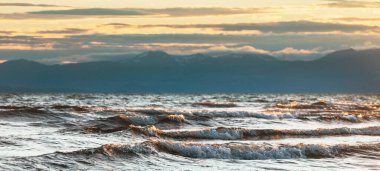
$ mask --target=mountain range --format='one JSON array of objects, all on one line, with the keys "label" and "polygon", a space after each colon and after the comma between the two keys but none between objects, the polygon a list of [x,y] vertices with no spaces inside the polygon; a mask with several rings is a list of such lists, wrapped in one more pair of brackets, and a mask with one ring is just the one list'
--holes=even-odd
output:
[{"label": "mountain range", "polygon": [[150,51],[118,61],[104,61],[58,65],[48,65],[26,60],[13,60],[0,64],[0,92],[116,92],[139,93],[214,93],[218,92],[255,93],[322,93],[345,92],[349,93],[360,92],[380,92],[380,49],[363,50],[359,51],[348,49],[331,53],[321,58],[310,61],[284,61],[268,55],[243,53],[228,53],[216,56],[201,54],[185,55],[181,56],[171,55],[161,51]]}]

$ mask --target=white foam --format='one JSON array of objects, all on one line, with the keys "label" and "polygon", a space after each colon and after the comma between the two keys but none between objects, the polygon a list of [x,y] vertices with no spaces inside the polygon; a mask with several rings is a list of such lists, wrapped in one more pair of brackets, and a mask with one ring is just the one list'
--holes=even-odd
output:
[{"label": "white foam", "polygon": [[168,141],[149,141],[162,151],[168,153],[175,154],[187,157],[198,158],[207,158],[230,159],[256,160],[271,159],[282,159],[305,158],[320,158],[333,157],[347,151],[353,151],[356,149],[366,148],[375,146],[372,150],[379,148],[379,144],[373,144],[357,146],[351,146],[343,144],[330,146],[321,144],[312,144],[304,145],[306,144],[288,145],[271,145],[265,144],[257,145],[235,144],[204,144],[184,143],[180,143]]},{"label": "white foam", "polygon": [[297,129],[280,130],[274,129],[254,129],[232,128],[226,128],[222,127],[218,128],[213,128],[197,130],[179,131],[169,131],[165,132],[153,126],[147,127],[134,127],[143,133],[150,136],[161,136],[175,138],[210,139],[231,140],[235,140],[251,138],[255,138],[275,136],[313,136],[325,136],[348,135],[371,135],[373,136],[380,135],[380,127],[349,128],[345,127],[328,129],[313,129],[309,130]]}]

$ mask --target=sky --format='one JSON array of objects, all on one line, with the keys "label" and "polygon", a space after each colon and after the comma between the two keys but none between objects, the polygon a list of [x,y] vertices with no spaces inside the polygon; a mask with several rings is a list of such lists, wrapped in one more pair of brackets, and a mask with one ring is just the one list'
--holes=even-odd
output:
[{"label": "sky", "polygon": [[259,0],[194,0],[190,1],[176,0],[68,0],[63,1],[55,0],[0,0],[0,63],[9,60],[22,58],[47,63],[66,63],[85,62],[97,60],[110,60],[114,54],[133,54],[153,50],[161,50],[173,54],[184,54],[226,52],[262,53],[286,59],[292,58],[305,59],[323,55],[337,50],[351,48],[360,50],[380,47],[380,0]]}]

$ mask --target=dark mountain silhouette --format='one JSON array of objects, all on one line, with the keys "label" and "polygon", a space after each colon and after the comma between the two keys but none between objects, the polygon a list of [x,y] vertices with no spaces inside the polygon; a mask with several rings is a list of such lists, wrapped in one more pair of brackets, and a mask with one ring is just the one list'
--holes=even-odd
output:
[{"label": "dark mountain silhouette", "polygon": [[320,59],[312,61],[283,61],[267,55],[255,54],[232,53],[218,56],[210,56],[203,54],[196,54],[184,56],[175,56],[159,51],[150,51],[119,61],[108,61],[61,65],[46,65],[31,61],[23,60],[8,61],[0,65],[0,92],[12,91],[17,92],[21,91],[52,92],[380,92],[380,49],[357,51],[349,49],[331,53]]}]

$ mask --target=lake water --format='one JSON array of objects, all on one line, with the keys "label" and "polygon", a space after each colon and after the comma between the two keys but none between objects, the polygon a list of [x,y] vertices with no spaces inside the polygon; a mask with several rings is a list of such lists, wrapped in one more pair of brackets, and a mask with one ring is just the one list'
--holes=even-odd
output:
[{"label": "lake water", "polygon": [[267,170],[376,170],[380,168],[380,95],[370,94],[0,94],[0,170]]}]

